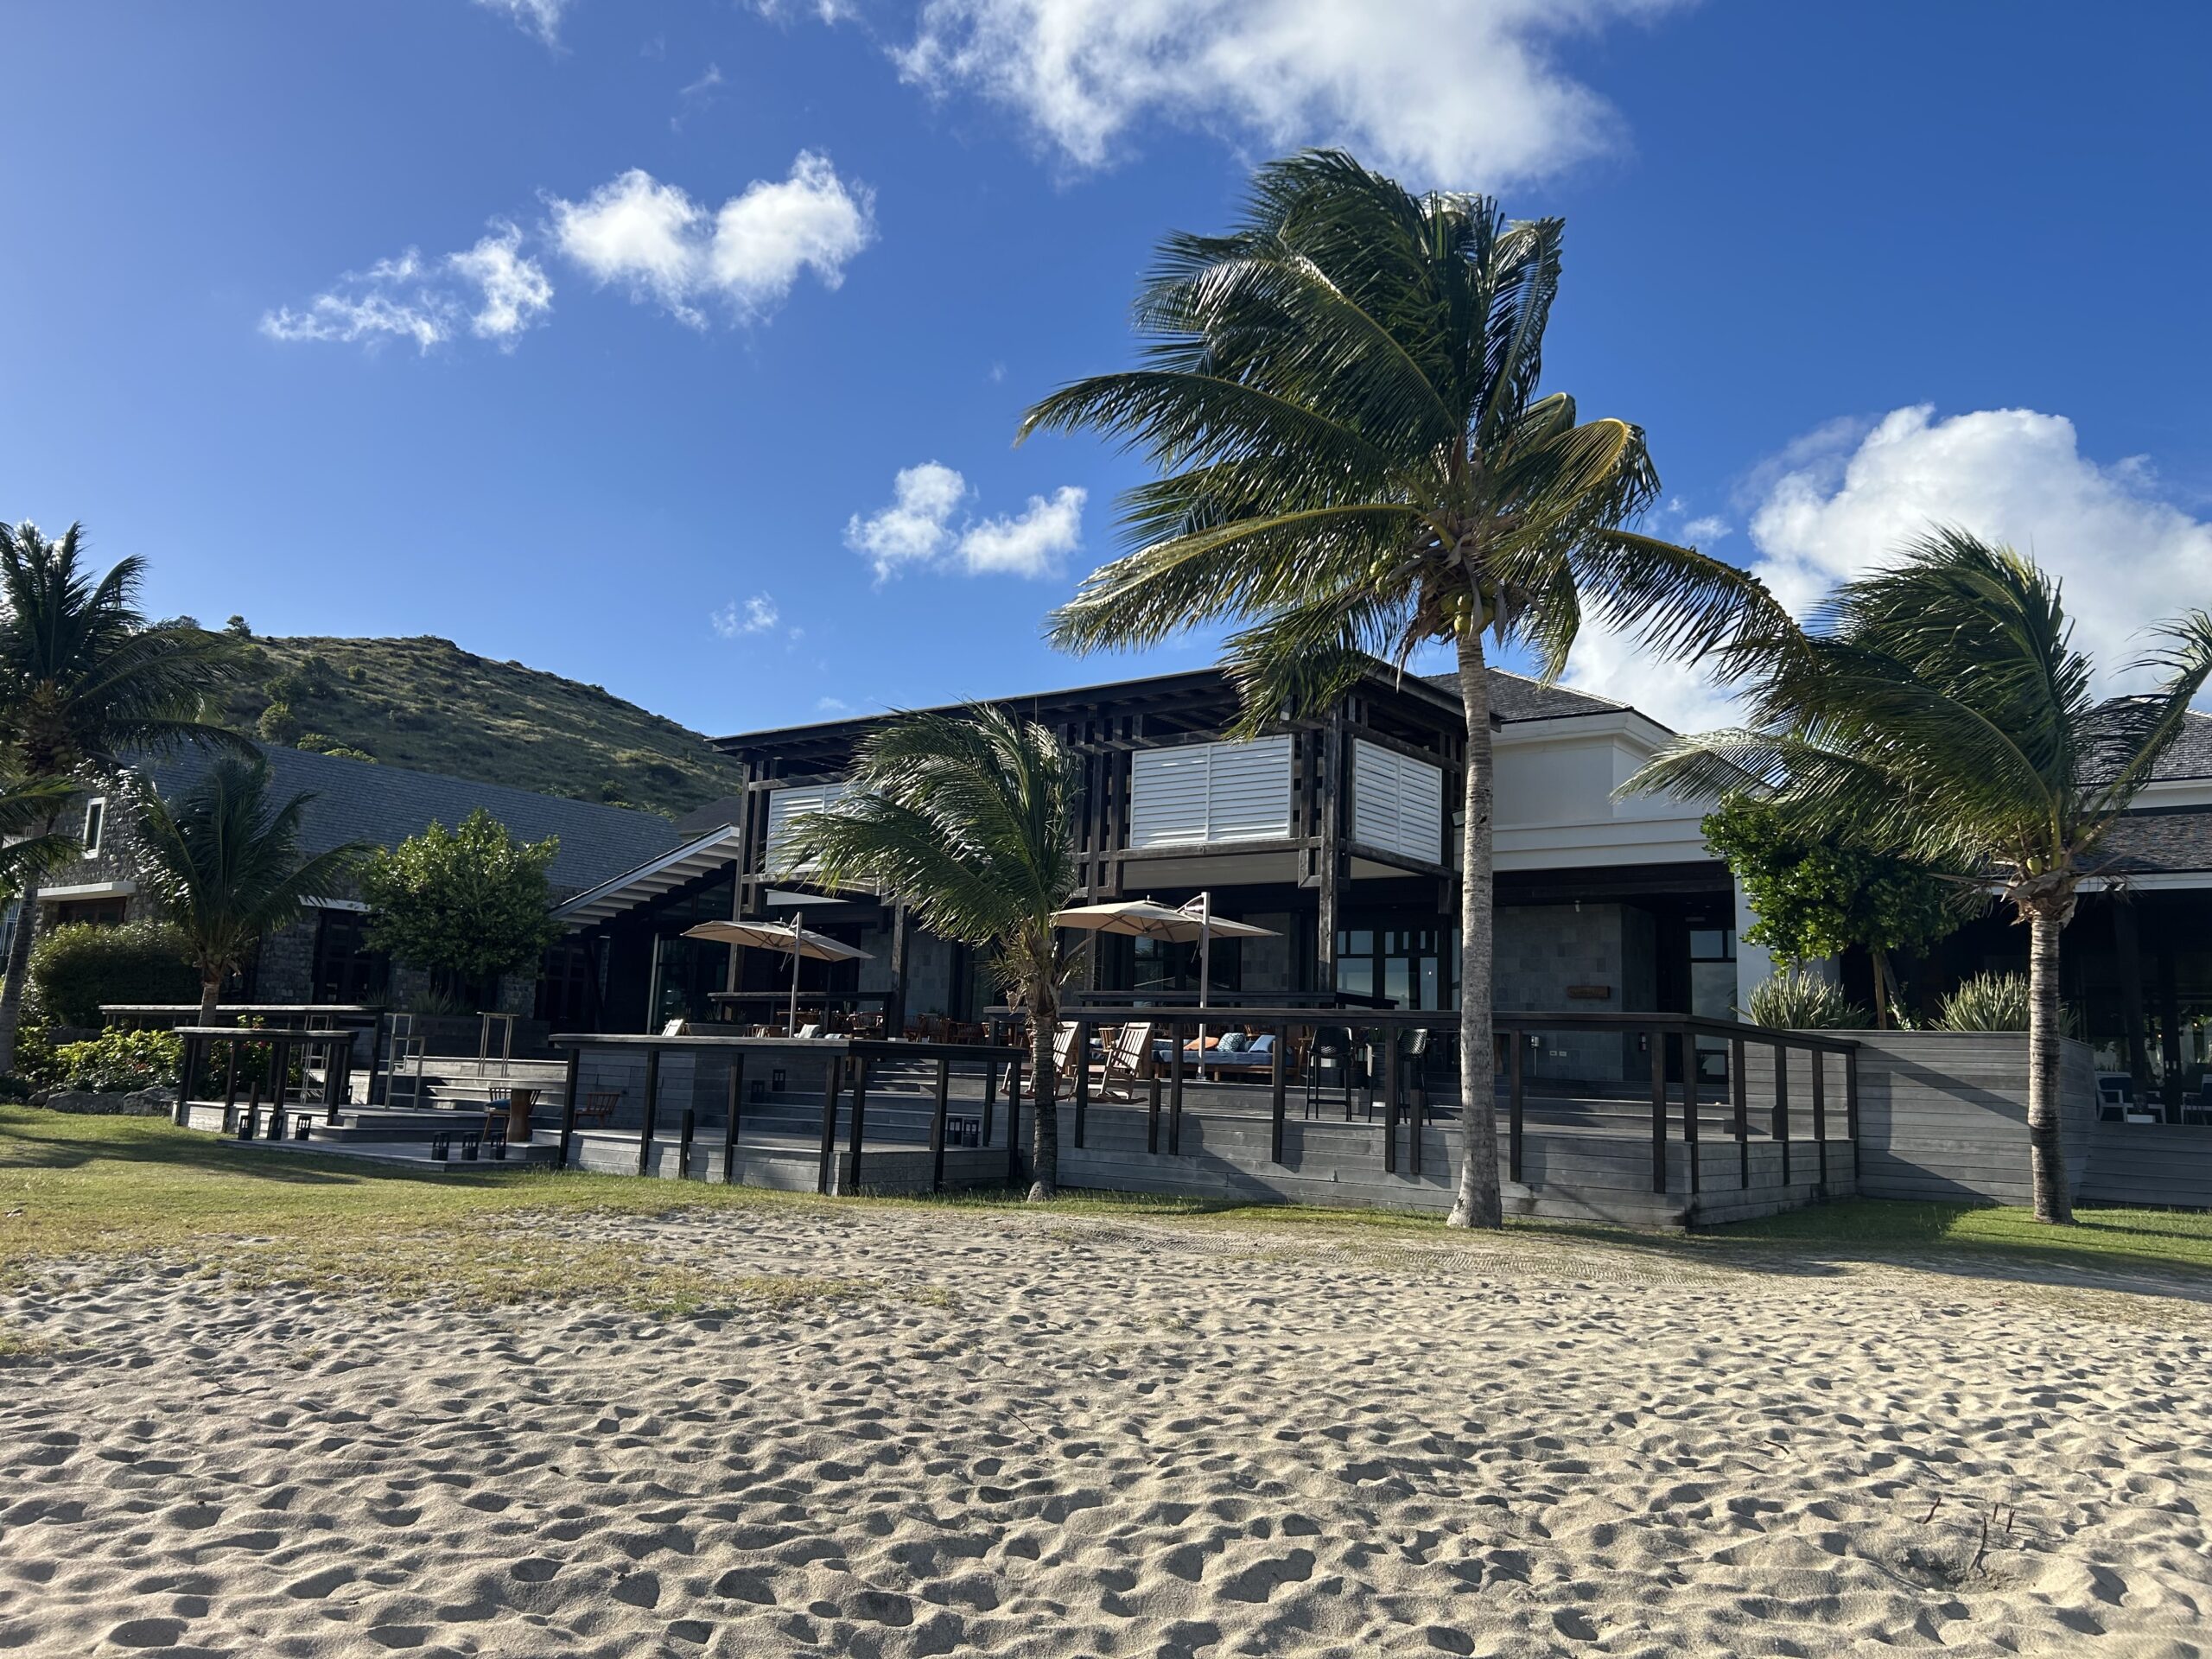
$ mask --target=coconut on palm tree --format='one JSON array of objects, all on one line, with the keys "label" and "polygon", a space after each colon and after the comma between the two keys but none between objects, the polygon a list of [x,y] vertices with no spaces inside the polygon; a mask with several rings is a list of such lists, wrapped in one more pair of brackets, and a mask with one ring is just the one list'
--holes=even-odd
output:
[{"label": "coconut on palm tree", "polygon": [[1217,619],[1243,623],[1228,644],[1249,729],[1319,708],[1351,685],[1366,655],[1404,659],[1430,641],[1453,647],[1466,715],[1459,1041],[1465,1145],[1452,1222],[1497,1226],[1501,1203],[1492,1097],[1492,757],[1484,638],[1526,648],[1547,677],[1561,671],[1586,613],[1687,654],[1710,649],[1773,607],[1762,586],[1738,568],[1629,529],[1660,489],[1641,429],[1621,419],[1582,420],[1571,396],[1541,391],[1541,346],[1560,272],[1561,220],[1508,221],[1489,198],[1454,194],[1414,194],[1339,152],[1304,153],[1260,169],[1243,225],[1224,237],[1171,236],[1135,305],[1145,366],[1068,385],[1029,410],[1022,431],[1098,428],[1145,451],[1160,474],[1128,498],[1125,525],[1135,550],[1096,572],[1052,621],[1052,639],[1071,650],[1149,645]]},{"label": "coconut on palm tree", "polygon": [[2035,1214],[2044,1222],[2072,1219],[2059,1130],[2060,940],[2084,881],[2097,876],[2099,847],[2184,727],[2190,703],[2212,676],[2212,617],[2199,610],[2158,630],[2161,645],[2144,664],[2162,674],[2156,690],[2104,701],[2093,695],[2093,663],[2074,646],[2058,585],[2026,557],[1955,529],[1939,529],[1908,545],[1897,563],[1844,585],[1807,631],[1789,627],[1738,647],[1734,665],[1751,671],[1751,725],[1677,740],[1632,778],[1624,790],[1694,797],[1750,785],[1789,823],[1937,866],[1964,870],[1995,888],[2031,931],[2029,1122]]},{"label": "coconut on palm tree", "polygon": [[[224,642],[189,624],[149,624],[137,605],[143,562],[128,557],[97,578],[83,562],[81,529],[73,524],[57,543],[27,522],[0,525],[0,753],[26,785],[56,785],[71,778],[118,773],[131,752],[158,751],[188,742],[243,747],[242,739],[198,718],[204,696],[219,679],[229,654]],[[37,905],[24,901],[10,943],[0,996],[0,1072],[10,1071],[29,957],[37,926]],[[43,836],[54,835],[67,791],[58,791],[36,827]]]},{"label": "coconut on palm tree", "polygon": [[998,970],[1029,1023],[1034,1086],[1031,1198],[1050,1198],[1057,1185],[1057,1117],[1052,1044],[1068,964],[1059,953],[1053,915],[1069,905],[1077,884],[1073,831],[1077,772],[1070,758],[1047,728],[989,706],[976,705],[957,715],[918,714],[897,717],[861,740],[846,795],[800,823],[782,857],[783,868],[830,887],[862,887],[904,898],[920,923],[941,937],[995,951]]},{"label": "coconut on palm tree", "polygon": [[272,797],[268,761],[222,756],[172,804],[149,791],[137,804],[137,828],[144,861],[143,880],[184,940],[186,955],[200,978],[200,1023],[212,1021],[224,980],[246,965],[261,938],[297,920],[308,903],[342,895],[368,846],[352,842],[308,856],[300,849],[302,819],[313,794],[298,792],[280,804]]}]

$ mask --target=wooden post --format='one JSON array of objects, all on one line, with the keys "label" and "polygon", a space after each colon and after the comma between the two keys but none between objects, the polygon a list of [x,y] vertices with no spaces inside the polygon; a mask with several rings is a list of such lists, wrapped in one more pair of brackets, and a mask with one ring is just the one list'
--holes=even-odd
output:
[{"label": "wooden post", "polygon": [[1020,1134],[1022,1062],[1018,1057],[1009,1062],[1007,1068],[1007,1182],[1012,1185],[1019,1180],[1020,1167]]},{"label": "wooden post", "polygon": [[1180,1132],[1183,1109],[1185,1062],[1181,1020],[1172,1018],[1169,1022],[1171,1036],[1171,1069],[1168,1149],[1170,1155],[1180,1155]]},{"label": "wooden post", "polygon": [[1090,1038],[1093,1028],[1090,1021],[1080,1018],[1076,1022],[1077,1031],[1071,1052],[1071,1062],[1075,1067],[1073,1146],[1078,1149],[1084,1148],[1090,1084],[1088,1059]]},{"label": "wooden post", "polygon": [[741,1128],[745,1055],[743,1050],[733,1050],[727,1084],[727,1107],[723,1138],[722,1180],[727,1186],[739,1185],[739,1153]]},{"label": "wooden post", "polygon": [[226,1040],[226,1060],[224,1099],[226,1131],[231,1127],[231,1114],[237,1103],[238,1041],[235,1038]]},{"label": "wooden post", "polygon": [[1271,1160],[1277,1166],[1283,1166],[1287,1102],[1287,1054],[1289,1030],[1287,1025],[1278,1025],[1274,1029],[1274,1040],[1271,1052],[1271,1110],[1272,1117]]},{"label": "wooden post", "polygon": [[1701,1182],[1696,1046],[1694,1037],[1686,1031],[1680,1038],[1683,1072],[1682,1081],[1683,1133],[1688,1167],[1689,1192],[1694,1197],[1701,1191]]},{"label": "wooden post", "polygon": [[1652,1191],[1663,1195],[1668,1190],[1666,1142],[1666,1061],[1667,1032],[1654,1028],[1649,1033],[1649,1054],[1652,1168]]},{"label": "wooden post", "polygon": [[1825,1078],[1827,1056],[1822,1051],[1810,1048],[1812,1129],[1816,1152],[1817,1177],[1824,1193],[1827,1179],[1827,1155],[1826,1143]]},{"label": "wooden post", "polygon": [[[1526,1185],[1526,1176],[1522,1169],[1522,1109],[1527,1096],[1521,1081],[1529,1052],[1529,1034],[1524,1031],[1510,1031],[1505,1035],[1513,1044],[1513,1062],[1509,1068],[1509,1084],[1506,1088],[1506,1179]],[[1468,1113],[1498,1109],[1494,1102],[1465,1102]]]},{"label": "wooden post", "polygon": [[1847,1133],[1854,1147],[1854,1174],[1856,1170],[1856,1151],[1859,1131],[1858,1066],[1858,1049],[1855,1044],[1845,1051],[1845,1099],[1847,1119]]},{"label": "wooden post", "polygon": [[[255,1139],[258,1134],[259,1113],[261,1096],[261,1079],[256,1077],[251,1084],[245,1116],[238,1128],[238,1139],[249,1141]],[[230,1127],[226,1115],[226,1129]]]},{"label": "wooden post", "polygon": [[903,900],[893,903],[889,969],[892,982],[890,996],[885,1007],[885,1037],[892,1040],[904,1038],[906,1010],[910,927],[907,906]]},{"label": "wooden post", "polygon": [[1790,1181],[1788,1104],[1788,1046],[1783,1041],[1773,1043],[1775,1078],[1772,1134],[1780,1149],[1782,1182],[1786,1186]]},{"label": "wooden post", "polygon": [[289,1043],[280,1040],[273,1045],[270,1109],[269,1138],[274,1141],[283,1139],[283,1122],[287,1088],[290,1048]]},{"label": "wooden post", "polygon": [[639,1144],[637,1173],[641,1177],[650,1174],[657,1113],[657,1094],[661,1051],[650,1046],[646,1050],[642,1120]]},{"label": "wooden post", "polygon": [[575,1128],[582,1052],[581,1046],[570,1050],[565,1072],[557,1167],[566,1169],[569,1165]]},{"label": "wooden post", "polygon": [[866,1098],[869,1062],[866,1053],[855,1055],[849,1144],[849,1187],[841,1181],[841,1190],[858,1193],[861,1189],[861,1169],[864,1145]]},{"label": "wooden post", "polygon": [[1147,1056],[1148,1085],[1147,1128],[1147,1152],[1156,1155],[1159,1150],[1161,1109],[1161,1081],[1156,1065]]},{"label": "wooden post", "polygon": [[827,1196],[832,1193],[836,1150],[835,1144],[837,1103],[842,1057],[836,1057],[826,1064],[823,1087],[823,1104],[819,1141],[817,1192],[818,1195]]},{"label": "wooden post", "polygon": [[940,1055],[938,1063],[938,1074],[930,1136],[930,1147],[932,1167],[931,1190],[933,1193],[944,1191],[946,1129],[950,1092],[950,1058]]},{"label": "wooden post", "polygon": [[980,1118],[979,1140],[980,1146],[988,1147],[993,1124],[993,1108],[997,1083],[998,1071],[996,1060],[987,1059],[984,1067],[984,1084]]},{"label": "wooden post", "polygon": [[684,1106],[680,1122],[678,1162],[677,1180],[689,1180],[690,1160],[694,1147],[696,1132],[696,1103]]},{"label": "wooden post", "polygon": [[1747,1083],[1745,1074],[1746,1045],[1742,1038],[1731,1038],[1730,1071],[1732,1111],[1732,1127],[1739,1154],[1739,1185],[1746,1190],[1750,1186],[1749,1172]]}]

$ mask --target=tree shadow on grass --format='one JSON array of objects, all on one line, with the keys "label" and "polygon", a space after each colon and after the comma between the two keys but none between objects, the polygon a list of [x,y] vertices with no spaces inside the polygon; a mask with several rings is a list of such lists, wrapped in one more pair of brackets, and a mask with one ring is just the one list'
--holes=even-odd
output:
[{"label": "tree shadow on grass", "polygon": [[162,1119],[82,1116],[27,1108],[0,1108],[0,1171],[79,1169],[98,1163],[145,1166],[244,1178],[280,1185],[357,1185],[377,1180],[447,1186],[498,1173],[491,1171],[455,1175],[380,1164],[372,1167],[339,1154],[260,1150],[226,1138],[176,1128]]}]

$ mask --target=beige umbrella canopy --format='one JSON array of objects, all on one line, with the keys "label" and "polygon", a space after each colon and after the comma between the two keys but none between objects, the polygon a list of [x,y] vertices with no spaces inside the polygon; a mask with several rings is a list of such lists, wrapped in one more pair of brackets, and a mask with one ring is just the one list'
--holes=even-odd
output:
[{"label": "beige umbrella canopy", "polygon": [[873,954],[830,937],[804,929],[803,912],[790,924],[736,921],[708,921],[686,929],[683,937],[774,950],[791,955],[793,962],[788,1030],[796,1034],[799,963],[804,958],[830,962],[873,959]]},{"label": "beige umbrella canopy", "polygon": [[[1076,907],[1058,912],[1052,918],[1057,926],[1173,942],[1198,941],[1200,944],[1199,1007],[1206,1007],[1210,977],[1211,943],[1214,938],[1237,938],[1280,936],[1274,930],[1211,916],[1209,893],[1203,893],[1183,907],[1171,907],[1149,899],[1120,901]],[[1205,1027],[1200,1025],[1199,1041],[1205,1041]]]}]

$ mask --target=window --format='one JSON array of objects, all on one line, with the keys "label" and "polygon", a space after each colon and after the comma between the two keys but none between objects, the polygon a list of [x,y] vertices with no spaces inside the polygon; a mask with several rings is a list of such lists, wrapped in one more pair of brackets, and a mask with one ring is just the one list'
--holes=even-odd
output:
[{"label": "window", "polygon": [[104,926],[119,926],[127,919],[128,902],[127,898],[116,897],[60,902],[54,905],[55,925],[87,925]]},{"label": "window", "polygon": [[105,798],[93,798],[87,803],[81,836],[84,855],[87,857],[96,856],[101,852],[107,804]]},{"label": "window", "polygon": [[370,948],[366,939],[367,918],[365,912],[333,907],[318,909],[312,969],[311,1000],[325,1004],[375,1004],[385,1000],[389,984],[390,962],[387,954]]},{"label": "window", "polygon": [[1277,840],[1290,834],[1291,739],[1286,735],[1243,743],[1200,743],[1139,752],[1132,760],[1129,845],[1133,848]]}]

